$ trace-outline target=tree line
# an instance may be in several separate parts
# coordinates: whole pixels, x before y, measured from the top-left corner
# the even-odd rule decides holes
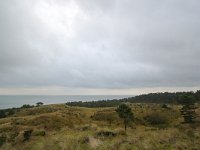
[[[90,101],[82,102],[84,101],[72,102],[67,102],[66,105],[71,106],[88,107],[115,107],[122,103],[126,102],[135,103],[150,103],[167,104],[179,104],[180,102],[180,97],[184,95],[188,95],[192,96],[195,100],[195,102],[200,102],[200,90],[199,90],[195,92],[190,91],[188,92],[174,92],[154,93],[144,94],[132,97],[120,99],[106,100]]]

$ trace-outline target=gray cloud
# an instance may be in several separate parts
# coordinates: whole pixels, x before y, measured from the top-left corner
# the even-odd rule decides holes
[[[13,87],[49,87],[53,86],[75,88],[140,88],[173,87],[177,86],[181,87],[200,86],[200,42],[200,32],[199,28],[200,24],[200,2],[194,0],[188,1],[175,0],[161,1],[157,0],[151,1],[144,0],[140,1],[136,0],[127,0],[123,1],[115,0],[108,1],[86,0],[87,1],[77,0],[58,1],[38,0],[27,1],[7,0],[1,0],[0,5],[0,88]]]

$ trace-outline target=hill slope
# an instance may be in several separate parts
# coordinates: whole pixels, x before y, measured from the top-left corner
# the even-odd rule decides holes
[[[122,121],[115,112],[115,107],[106,108],[95,108],[71,107],[64,105],[49,105],[37,107],[20,109],[12,115],[8,117],[0,119],[0,149],[19,150],[17,149],[28,150],[56,149],[60,150],[64,149],[71,150],[79,150],[98,149],[98,150],[109,149],[119,150],[134,149],[200,149],[200,128],[199,124],[188,125],[186,124],[181,124],[182,120],[179,111],[180,105],[170,105],[166,108],[164,108],[159,104],[136,104],[130,104],[135,117],[134,123],[129,124],[127,135],[125,135]],[[200,114],[200,110],[196,111]]]

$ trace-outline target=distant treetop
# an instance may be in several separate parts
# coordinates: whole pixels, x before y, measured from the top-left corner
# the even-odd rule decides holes
[[[121,104],[122,103],[126,102],[135,103],[151,103],[168,104],[179,104],[180,102],[180,96],[185,95],[185,94],[190,95],[196,98],[196,102],[200,102],[200,90],[196,91],[198,92],[175,92],[171,93],[167,92],[161,93],[152,93],[140,95],[133,97],[125,98],[117,100],[118,99],[108,100],[91,101],[85,102],[80,101],[78,102],[67,102],[66,105],[71,106],[88,107],[115,107]]]

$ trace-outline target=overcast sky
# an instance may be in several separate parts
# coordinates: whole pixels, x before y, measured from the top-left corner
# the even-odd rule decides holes
[[[0,2],[0,94],[105,94],[133,94],[162,91],[193,90],[200,89],[200,0],[102,0],[2,0]]]

